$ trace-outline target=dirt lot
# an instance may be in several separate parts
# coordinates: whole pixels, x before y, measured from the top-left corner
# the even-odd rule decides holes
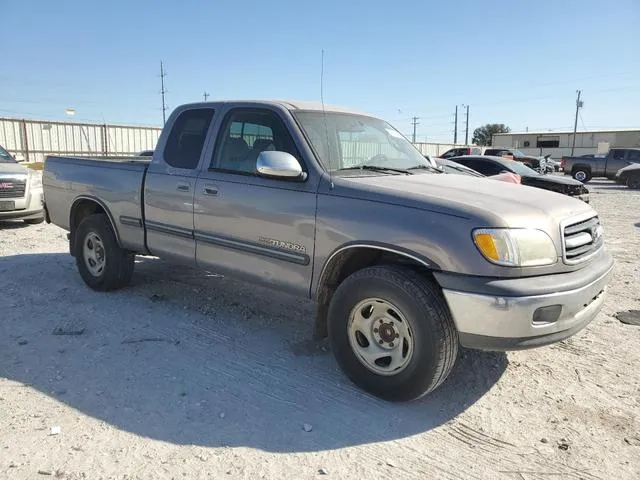
[[[640,193],[598,181],[592,183],[592,201],[606,227],[607,245],[618,261],[604,310],[590,326],[568,341],[542,349],[504,354],[463,351],[450,379],[427,399],[409,404],[389,404],[365,395],[350,384],[340,372],[326,346],[310,343],[313,305],[274,292],[230,281],[219,276],[173,267],[151,258],[140,258],[131,288],[112,294],[97,294],[84,286],[67,251],[65,232],[49,225],[0,224],[0,478],[132,479],[185,478],[309,479],[316,478],[364,479],[391,478],[448,479],[627,479],[640,478],[640,327],[622,324],[614,315],[640,308]]]

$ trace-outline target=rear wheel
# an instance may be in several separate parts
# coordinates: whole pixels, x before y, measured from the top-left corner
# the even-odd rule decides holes
[[[362,389],[383,399],[394,401],[407,401],[419,398],[433,391],[446,379],[455,362],[458,346],[458,335],[446,303],[438,287],[430,280],[410,269],[394,266],[375,266],[358,271],[347,278],[336,290],[329,307],[328,322],[329,336],[336,359],[347,376]]]
[[[572,175],[573,178],[581,182],[586,183],[593,177],[591,177],[591,173],[589,170],[582,168],[577,168],[573,170]]]
[[[640,175],[636,175],[638,176],[628,176],[626,182],[628,187],[632,189],[640,189]]]
[[[91,288],[98,291],[109,291],[118,289],[127,285],[130,281],[133,273],[135,257],[133,253],[121,248],[118,243],[107,216],[103,214],[93,214],[84,218],[78,226],[75,233],[74,254],[78,270],[84,282]]]

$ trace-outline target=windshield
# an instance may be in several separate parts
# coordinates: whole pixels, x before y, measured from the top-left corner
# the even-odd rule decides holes
[[[520,162],[516,161],[509,161],[504,164],[513,171],[521,175],[531,176],[534,175],[539,175],[539,173]]]
[[[465,166],[460,164],[448,163],[442,163],[438,162],[439,166],[445,173],[452,174],[463,174],[472,176],[483,177],[483,175],[476,171]]]
[[[17,163],[14,159],[4,148],[0,147],[0,163]]]
[[[513,149],[512,152],[513,152],[515,156],[520,157],[527,156],[524,153],[516,149]]]
[[[426,167],[422,172],[433,172],[431,163],[401,134],[387,123],[379,119],[360,115],[330,112],[325,113],[318,111],[296,111],[292,112],[307,136],[325,169],[329,171],[337,171],[359,167],[375,167],[393,169],[407,169]]]

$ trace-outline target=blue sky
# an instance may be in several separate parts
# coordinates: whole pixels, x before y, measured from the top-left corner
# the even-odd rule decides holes
[[[406,134],[411,132],[410,117],[419,116],[418,141],[452,141],[454,105],[470,104],[470,130],[486,122],[505,123],[515,130],[567,129],[573,126],[576,89],[582,89],[584,104],[578,129],[640,127],[640,0],[563,0],[527,2],[502,0],[433,2],[424,1],[366,2],[323,0],[314,2],[281,0],[207,1],[91,1],[0,0],[0,62],[0,116],[64,119],[66,107],[75,107],[78,120],[161,125],[159,63],[162,58],[166,67],[167,102],[170,109],[182,103],[201,100],[205,90],[214,98],[268,98],[319,99],[321,49],[325,50],[324,101],[360,108],[385,118]],[[461,107],[459,131],[465,132]]]

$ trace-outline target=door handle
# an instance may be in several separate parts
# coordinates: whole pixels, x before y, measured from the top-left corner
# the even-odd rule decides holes
[[[218,187],[214,185],[210,184],[205,184],[203,188],[203,192],[205,195],[216,196],[218,195]]]
[[[190,186],[188,183],[184,183],[180,182],[182,183],[178,183],[177,188],[178,191],[184,191],[186,192],[190,190]]]

